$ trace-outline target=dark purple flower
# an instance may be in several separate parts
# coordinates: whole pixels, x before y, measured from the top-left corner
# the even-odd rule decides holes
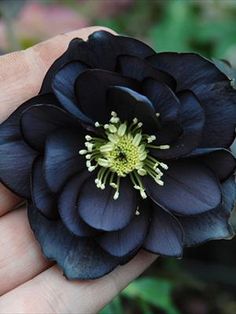
[[[108,273],[118,265],[126,263],[142,248],[160,255],[181,257],[184,246],[191,246],[213,239],[230,238],[234,234],[228,221],[236,196],[234,176],[235,160],[229,148],[235,138],[236,116],[236,91],[232,88],[230,80],[210,61],[194,53],[157,53],[140,41],[127,37],[115,36],[103,30],[92,34],[86,42],[80,39],[74,39],[65,53],[50,68],[45,78],[39,95],[20,106],[0,127],[0,180],[16,193],[28,200],[29,221],[45,255],[59,264],[68,278],[93,279]]]

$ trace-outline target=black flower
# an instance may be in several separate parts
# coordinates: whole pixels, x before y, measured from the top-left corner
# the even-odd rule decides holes
[[[96,278],[109,272],[116,266],[127,262],[142,248],[155,253],[168,256],[181,256],[183,247],[198,244],[211,239],[230,238],[233,233],[228,221],[235,199],[235,184],[233,176],[235,160],[230,150],[235,135],[236,117],[236,92],[232,87],[229,79],[210,61],[194,53],[157,53],[140,41],[128,37],[116,36],[104,31],[92,33],[87,42],[74,38],[65,54],[54,63],[46,75],[39,95],[20,106],[0,127],[0,177],[2,182],[16,193],[28,200],[29,221],[47,257],[56,261],[63,268],[67,278]]]

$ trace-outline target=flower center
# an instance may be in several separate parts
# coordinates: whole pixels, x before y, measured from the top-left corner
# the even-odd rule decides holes
[[[129,176],[135,189],[139,190],[141,197],[147,198],[141,177],[147,175],[151,176],[157,184],[162,185],[165,183],[160,179],[163,175],[162,169],[167,170],[168,166],[164,163],[157,160],[149,154],[149,148],[158,149],[169,149],[169,145],[163,145],[157,146],[150,144],[156,140],[156,135],[151,135],[143,134],[142,129],[142,123],[135,117],[130,125],[126,122],[122,122],[115,112],[111,112],[111,118],[108,124],[102,125],[97,122],[96,121],[95,126],[103,131],[101,137],[91,137],[90,135],[86,135],[85,149],[79,151],[80,155],[85,155],[87,169],[91,172],[98,168],[99,168],[95,182],[98,188],[105,189],[106,185],[108,184],[115,189],[114,199],[118,199],[119,195],[120,178],[123,177]]]
[[[140,167],[141,159],[142,159],[143,151],[141,147],[134,144],[134,139],[131,134],[129,134],[119,137],[118,135],[115,139],[115,143],[112,144],[108,151],[103,154],[108,161],[110,165],[110,169],[118,175],[121,176],[125,176],[127,174]]]

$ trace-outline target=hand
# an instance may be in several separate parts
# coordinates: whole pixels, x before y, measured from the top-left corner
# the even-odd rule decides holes
[[[22,201],[0,184],[0,310],[1,314],[14,313],[72,313],[81,314],[98,312],[102,308],[131,281],[143,272],[155,259],[154,255],[141,251],[134,259],[124,266],[119,267],[111,273],[102,278],[92,281],[66,281],[58,267],[47,261],[41,254],[40,249],[29,226],[25,208],[12,210]],[[58,36],[24,51],[13,53],[0,57],[0,123],[4,120],[22,103],[29,98],[37,94],[45,74],[50,65],[65,51],[70,40],[75,37],[86,39],[88,35],[99,28],[92,27]]]

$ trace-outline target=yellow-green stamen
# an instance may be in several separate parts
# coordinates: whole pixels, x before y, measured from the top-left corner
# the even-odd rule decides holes
[[[163,180],[161,180],[163,173],[161,169],[167,170],[168,166],[164,163],[157,160],[149,154],[149,148],[158,149],[169,149],[169,145],[162,145],[158,146],[150,144],[157,139],[155,135],[142,134],[142,123],[135,117],[130,125],[125,121],[121,121],[115,112],[112,112],[110,122],[102,126],[99,122],[95,122],[95,127],[103,129],[104,136],[100,138],[89,135],[86,135],[85,149],[80,150],[79,154],[84,155],[86,159],[86,164],[88,171],[92,172],[97,168],[99,168],[95,182],[96,186],[101,189],[105,189],[106,185],[108,184],[115,189],[114,198],[115,199],[119,198],[120,178],[128,176],[133,184],[134,188],[139,191],[142,198],[146,198],[147,196],[142,181],[141,177],[148,175],[153,178],[156,183],[160,185],[164,184]]]

